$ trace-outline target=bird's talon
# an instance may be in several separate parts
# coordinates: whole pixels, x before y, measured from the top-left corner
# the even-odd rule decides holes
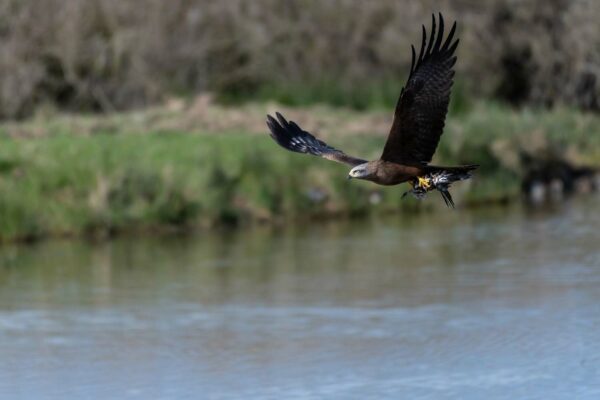
[[[428,189],[431,187],[431,184],[429,179],[424,177],[417,177],[418,181],[418,186]]]

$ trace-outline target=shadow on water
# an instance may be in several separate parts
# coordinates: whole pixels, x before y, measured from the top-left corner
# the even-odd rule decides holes
[[[41,392],[48,398],[88,397],[109,398],[179,398],[203,393],[208,398],[399,398],[511,398],[531,395],[546,398],[597,398],[600,394],[600,309],[596,306],[600,300],[600,221],[598,197],[580,197],[553,210],[533,211],[517,207],[331,222],[278,229],[271,227],[188,236],[125,238],[96,244],[83,241],[51,241],[28,246],[5,246],[0,251],[0,398],[37,398]]]

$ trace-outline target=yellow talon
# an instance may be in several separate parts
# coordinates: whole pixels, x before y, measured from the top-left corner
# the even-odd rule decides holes
[[[417,186],[420,186],[426,189],[429,189],[431,186],[429,179],[422,177],[417,177],[419,185]]]

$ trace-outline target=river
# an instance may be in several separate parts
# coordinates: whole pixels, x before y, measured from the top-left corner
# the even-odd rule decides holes
[[[0,399],[545,399],[600,399],[600,197],[587,195],[544,211],[533,211],[520,206],[464,211],[460,210],[345,221],[331,221],[284,228],[263,227],[180,236],[124,237],[109,241],[57,240],[30,245],[6,245],[0,248]]]

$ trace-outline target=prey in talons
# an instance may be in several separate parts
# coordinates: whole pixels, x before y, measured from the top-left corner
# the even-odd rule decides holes
[[[408,183],[412,186],[412,189],[403,193],[402,200],[408,194],[412,194],[415,198],[420,200],[424,198],[429,191],[438,190],[441,194],[447,206],[453,208],[455,207],[454,202],[450,193],[448,190],[451,182],[438,173],[434,175],[432,173],[422,177],[420,176]]]
[[[414,179],[408,182],[411,187],[411,189],[403,193],[401,198],[403,199],[409,194],[413,195],[417,199],[422,199],[426,196],[427,192],[436,189],[432,181],[431,177],[423,176],[419,176]]]
[[[450,167],[446,168],[432,167],[429,173],[422,176],[418,176],[408,182],[413,188],[402,195],[403,199],[407,194],[411,194],[418,199],[423,199],[429,191],[435,190],[439,191],[448,207],[455,207],[453,199],[449,191],[451,184],[456,181],[467,180],[472,176],[472,171],[477,168],[477,165],[468,165],[460,167]]]

